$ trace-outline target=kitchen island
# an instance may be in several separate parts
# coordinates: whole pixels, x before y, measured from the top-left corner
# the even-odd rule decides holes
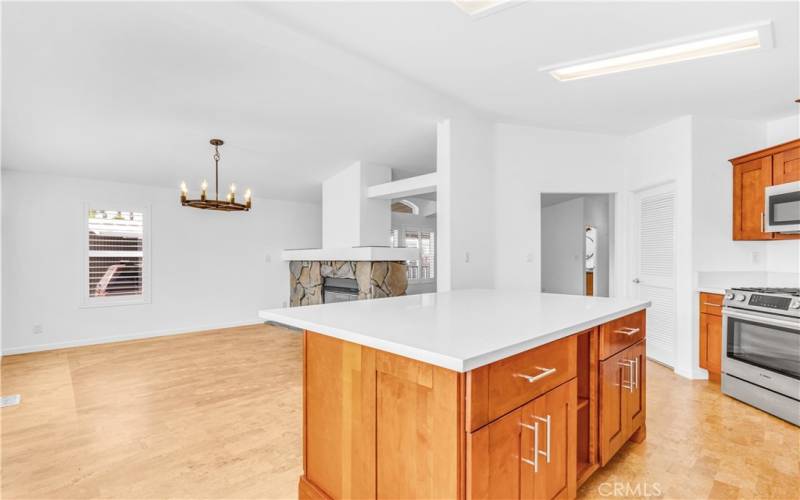
[[[490,290],[462,290],[449,292],[261,311],[260,318],[304,329],[303,432],[304,475],[300,478],[299,497],[307,498],[574,498],[577,486],[613,456],[629,440],[642,441],[645,436],[645,311],[648,301]]]

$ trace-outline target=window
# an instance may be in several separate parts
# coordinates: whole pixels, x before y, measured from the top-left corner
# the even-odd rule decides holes
[[[407,275],[409,281],[420,280],[433,280],[435,277],[435,233],[432,231],[421,230],[409,228],[404,228],[402,232],[397,229],[393,229],[390,234],[390,243],[392,247],[420,248],[420,259],[407,261]]]
[[[105,305],[143,303],[149,300],[148,286],[149,242],[146,227],[149,223],[146,210],[112,210],[99,208],[87,204],[84,212],[86,244],[83,301],[85,305]]]

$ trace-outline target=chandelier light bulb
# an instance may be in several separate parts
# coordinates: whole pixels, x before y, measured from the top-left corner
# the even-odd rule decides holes
[[[252,194],[250,189],[248,188],[245,193],[245,199],[246,201],[251,199]]]
[[[230,189],[231,193],[235,193],[236,191],[236,185],[232,183],[230,186]]]
[[[185,181],[182,181],[180,185],[181,192],[185,194],[188,193],[188,189],[186,184]]]
[[[206,191],[208,187],[208,183],[207,180],[204,179],[201,184],[201,187],[202,191]]]

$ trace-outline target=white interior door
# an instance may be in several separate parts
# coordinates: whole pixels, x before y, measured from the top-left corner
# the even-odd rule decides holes
[[[675,264],[676,256],[675,205],[675,194],[674,183],[637,192],[635,197],[633,271],[633,291],[636,297],[651,301],[652,305],[647,312],[647,356],[661,363],[674,366],[676,327]]]

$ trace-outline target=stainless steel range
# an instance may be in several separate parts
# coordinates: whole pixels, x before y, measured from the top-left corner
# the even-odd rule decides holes
[[[722,391],[726,394],[800,426],[800,288],[734,288],[726,291],[723,312],[723,330]]]

